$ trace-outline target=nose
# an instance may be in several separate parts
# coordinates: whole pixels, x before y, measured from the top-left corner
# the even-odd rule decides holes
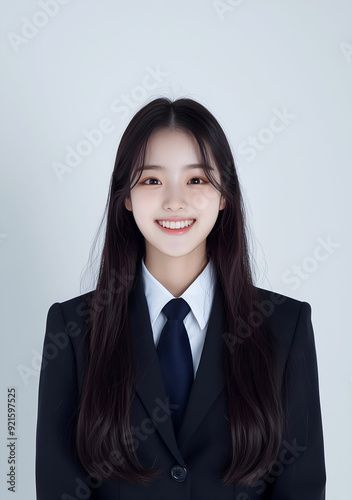
[[[163,208],[166,210],[170,209],[174,211],[185,208],[187,205],[185,194],[183,190],[176,186],[173,186],[168,188],[167,192],[165,194],[165,198],[163,204]]]

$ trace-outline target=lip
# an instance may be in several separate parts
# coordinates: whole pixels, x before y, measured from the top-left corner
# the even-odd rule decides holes
[[[196,221],[197,220],[192,218],[186,219],[188,218],[181,218],[177,218],[159,219],[155,220],[155,222],[159,228],[167,234],[181,235],[187,232],[192,228]],[[190,226],[182,228],[177,229],[173,229],[165,228],[158,223],[158,221],[173,221],[175,222],[180,221],[191,220],[193,219],[193,223]]]

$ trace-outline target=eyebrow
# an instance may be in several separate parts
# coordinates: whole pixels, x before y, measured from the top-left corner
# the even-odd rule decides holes
[[[138,168],[137,171],[138,172],[146,170],[165,170],[165,167],[158,165],[145,165],[143,166]],[[196,169],[200,169],[199,168],[204,170],[204,165],[202,164],[189,164],[184,167],[184,170]],[[215,170],[210,166],[208,166],[208,169],[213,170]]]

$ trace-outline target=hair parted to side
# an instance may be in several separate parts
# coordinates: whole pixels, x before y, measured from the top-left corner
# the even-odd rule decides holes
[[[239,325],[248,324],[249,315],[255,310],[256,292],[252,279],[245,225],[243,203],[233,157],[229,144],[219,123],[205,107],[191,99],[170,100],[165,98],[158,98],[147,104],[134,115],[121,138],[116,157],[106,209],[107,215],[105,238],[97,283],[90,305],[90,318],[86,332],[90,342],[85,379],[78,413],[76,442],[79,459],[88,473],[95,477],[114,479],[146,484],[157,477],[158,471],[143,468],[133,447],[133,437],[130,426],[130,413],[134,390],[134,373],[128,321],[128,297],[140,269],[141,260],[145,255],[144,239],[135,222],[132,213],[125,208],[125,199],[129,194],[138,169],[143,167],[147,143],[152,134],[164,128],[176,129],[193,135],[198,144],[205,174],[226,200],[225,207],[219,214],[215,224],[207,239],[207,254],[215,266],[224,296],[224,320],[227,334],[235,336]],[[224,341],[224,372],[232,448],[231,458],[221,477],[224,484],[251,485],[271,468],[276,459],[282,439],[283,415],[280,384],[277,378],[273,346],[264,322],[253,329],[251,335],[233,349],[229,349]],[[106,301],[98,300],[111,289],[111,278],[114,274],[119,276],[120,287],[112,292]],[[212,176],[211,159],[215,162],[220,174],[220,186]],[[105,466],[107,458],[112,466],[108,471]]]

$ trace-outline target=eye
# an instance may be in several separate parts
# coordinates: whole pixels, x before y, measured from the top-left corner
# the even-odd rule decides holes
[[[196,178],[192,178],[191,181],[197,180],[195,181],[202,181],[200,182],[196,182],[196,184],[201,184],[201,183],[203,184],[208,182],[204,180],[205,179],[194,177]]]
[[[156,183],[160,183],[160,181],[158,179],[154,178],[149,178],[140,182],[140,184],[153,185],[159,185]],[[193,177],[189,182],[196,185],[203,184],[207,183],[207,180],[197,177]],[[192,182],[195,181],[197,182]]]
[[[154,185],[155,185],[154,182],[151,183],[147,181],[152,181],[161,182],[154,178],[148,178],[141,182],[141,184]]]

